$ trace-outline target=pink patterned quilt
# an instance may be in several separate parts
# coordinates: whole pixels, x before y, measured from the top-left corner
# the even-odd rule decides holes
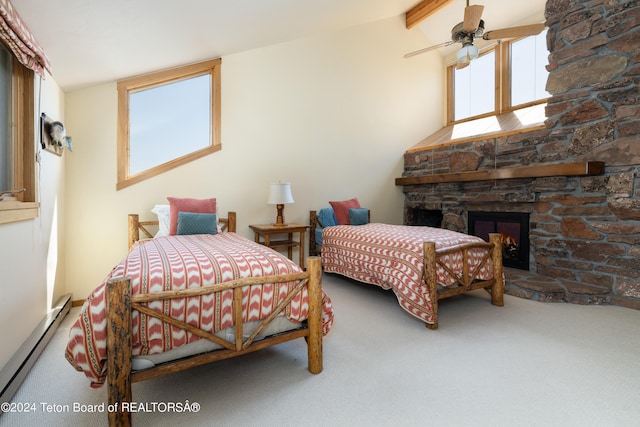
[[[200,287],[247,277],[251,277],[297,273],[303,271],[299,266],[274,250],[250,240],[238,234],[225,232],[214,235],[193,235],[160,237],[136,243],[129,253],[90,295],[83,305],[80,315],[71,328],[65,356],[76,369],[83,372],[92,382],[92,387],[99,387],[105,382],[106,366],[106,284],[109,279],[124,276],[131,277],[132,294]],[[148,307],[212,333],[234,325],[232,305],[233,290],[204,296],[150,303]],[[133,356],[156,354],[200,339],[190,333],[170,327],[156,319],[134,311],[132,316],[133,330]],[[288,282],[279,284],[252,285],[243,289],[243,319],[245,322],[265,319],[296,284]],[[286,309],[285,315],[289,320],[297,322],[305,320],[308,313],[308,296],[306,288],[294,298]],[[323,334],[328,333],[333,323],[333,311],[330,299],[323,291]]]
[[[353,226],[344,225],[327,227],[323,229],[321,254],[323,267],[326,272],[337,273],[358,281],[379,286],[385,289],[392,289],[398,300],[401,307],[414,316],[429,324],[433,324],[433,308],[423,275],[423,242],[436,242],[436,251],[474,242],[483,242],[481,238],[439,228],[372,223],[367,225]],[[456,273],[462,275],[463,263],[460,251],[439,258]],[[481,262],[487,251],[479,248],[471,250],[469,256],[469,265],[472,272]],[[450,286],[457,282],[440,266],[436,270],[438,283],[443,286]],[[493,278],[493,265],[488,263],[480,271],[478,279],[487,280]]]

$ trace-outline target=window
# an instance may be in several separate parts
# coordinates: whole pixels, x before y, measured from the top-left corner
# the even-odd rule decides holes
[[[121,189],[217,151],[221,150],[220,133],[220,59],[214,60],[124,80],[118,82],[118,115],[119,119],[118,144],[118,164],[117,189]]]
[[[455,100],[454,101],[455,113],[454,117],[457,119],[481,115],[495,111],[495,80],[493,70],[495,66],[495,51],[492,50],[472,61],[469,66],[459,70],[455,70],[454,75]]]
[[[546,29],[542,33],[514,41],[504,41],[488,49],[483,50],[478,58],[472,61],[469,66],[457,70],[454,64],[447,67],[448,83],[448,96],[447,123],[451,124],[471,119],[500,114],[520,108],[545,102],[549,95],[545,90],[548,73],[546,69],[548,53],[546,46]]]
[[[548,98],[550,95],[545,89],[548,73],[545,66],[548,65],[548,51],[546,45],[546,36],[547,30],[538,35],[529,37],[510,43],[511,70],[511,105],[517,106]]]
[[[16,201],[0,201],[0,223],[5,223],[31,219],[38,217],[38,205],[36,199],[35,138],[34,117],[34,73],[18,62],[10,51],[0,43],[0,173],[0,191],[21,189],[25,190],[15,193]]]
[[[3,167],[0,171],[0,192],[9,189],[14,189],[13,185],[12,144],[12,135],[10,130],[12,107],[12,96],[11,92],[12,82],[12,56],[4,46],[0,46],[0,129],[2,129],[2,142],[0,145],[0,167]]]

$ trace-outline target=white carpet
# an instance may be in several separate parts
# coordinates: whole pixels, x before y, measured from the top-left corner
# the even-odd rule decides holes
[[[305,340],[299,340],[244,356],[133,385],[133,400],[161,406],[171,402],[197,402],[202,407],[198,413],[147,412],[133,414],[134,426],[354,426],[637,426],[640,419],[640,312],[619,307],[542,303],[505,296],[505,307],[493,307],[484,291],[441,301],[440,328],[433,332],[401,309],[392,293],[324,274],[323,285],[333,302],[336,315],[334,327],[324,341],[324,372],[314,376],[307,371]],[[63,356],[69,324],[77,316],[78,309],[73,309],[13,399],[13,404],[29,403],[36,413],[6,413],[0,416],[0,426],[106,426],[106,413],[73,412],[74,405],[98,405],[106,401],[106,388],[91,389],[87,380],[67,363]],[[70,412],[53,413],[45,404],[55,405]]]

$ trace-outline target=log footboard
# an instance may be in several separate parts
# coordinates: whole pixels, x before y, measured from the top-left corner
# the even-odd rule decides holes
[[[130,426],[132,416],[126,407],[123,411],[122,402],[132,402],[131,383],[179,371],[211,362],[235,357],[297,338],[305,338],[307,344],[308,370],[315,375],[323,370],[322,345],[322,305],[321,262],[318,257],[309,257],[307,261],[307,271],[288,275],[245,278],[206,287],[132,295],[129,277],[111,279],[107,285],[107,386],[109,407],[118,409],[108,413],[110,426]],[[204,339],[208,339],[222,345],[221,349],[161,364],[147,370],[132,372],[132,310],[136,310],[155,317],[174,326],[184,329]],[[234,293],[235,327],[235,342],[231,343],[207,332],[146,308],[146,304],[151,301],[198,296],[222,291],[232,289]],[[242,306],[242,288],[246,286],[267,283],[281,283],[295,280],[300,282],[279,305],[273,313],[263,321],[257,329],[247,338],[243,338]],[[261,339],[256,339],[259,333],[279,314],[284,310],[295,294],[303,290],[306,285],[309,301],[309,309],[306,325],[297,329]]]
[[[424,242],[424,277],[433,307],[434,324],[426,324],[427,328],[434,330],[438,328],[438,300],[477,289],[486,289],[491,295],[491,301],[493,305],[504,306],[504,280],[502,260],[502,236],[497,233],[490,233],[490,242],[468,244],[461,247],[440,251],[436,251],[435,242]],[[438,258],[448,253],[462,251],[464,273],[460,276],[456,275]],[[475,248],[489,248],[488,252],[478,267],[470,271],[468,260],[468,251]],[[447,287],[439,286],[436,279],[436,266],[442,267],[457,281],[454,285]],[[478,280],[477,276],[481,269],[486,263],[491,263],[493,270],[493,278],[486,280]]]

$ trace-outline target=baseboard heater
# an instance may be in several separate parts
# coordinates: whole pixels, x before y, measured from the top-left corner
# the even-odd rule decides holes
[[[34,364],[50,340],[60,324],[71,308],[71,294],[66,294],[59,300],[55,306],[40,323],[0,372],[0,403],[10,402],[15,393]]]

